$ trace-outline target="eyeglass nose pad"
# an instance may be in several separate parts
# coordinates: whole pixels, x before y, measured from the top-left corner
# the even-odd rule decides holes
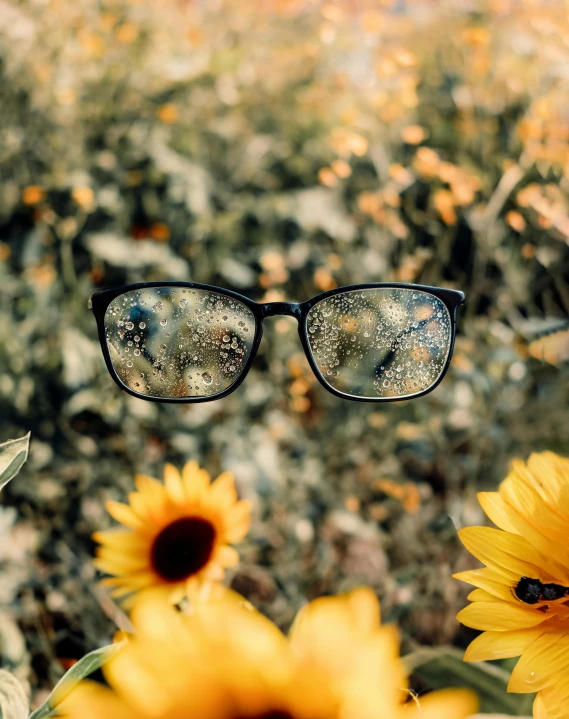
[[[263,311],[263,319],[266,317],[278,315],[293,316],[298,320],[300,320],[301,314],[301,308],[300,304],[283,302],[270,302],[262,305]]]

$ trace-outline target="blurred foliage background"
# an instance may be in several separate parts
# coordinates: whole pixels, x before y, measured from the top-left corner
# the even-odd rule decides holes
[[[465,646],[472,635],[454,620],[468,592],[449,576],[473,564],[456,540],[456,527],[484,522],[475,491],[497,487],[512,457],[547,448],[568,455],[569,339],[569,4],[564,0],[151,0],[0,0],[0,441],[32,432],[31,458],[18,479],[3,492],[0,514],[0,662],[31,682],[37,702],[75,658],[110,640],[121,614],[96,584],[90,533],[109,525],[103,501],[125,498],[137,471],[160,476],[163,463],[197,458],[211,473],[232,470],[242,494],[254,500],[255,521],[231,584],[284,627],[305,599],[366,583],[378,590],[386,619],[401,622],[406,651],[423,644]],[[343,401],[328,394],[310,374],[292,318],[269,319],[255,364],[242,388],[222,401],[180,407],[148,403],[122,394],[105,369],[87,299],[95,288],[163,278],[219,284],[261,301],[301,301],[341,284],[394,280],[460,288],[466,293],[452,366],[440,388],[420,400],[381,405]]]

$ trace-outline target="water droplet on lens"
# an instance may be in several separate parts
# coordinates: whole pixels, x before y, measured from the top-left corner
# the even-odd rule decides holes
[[[125,326],[127,330],[131,330],[134,328],[134,324],[130,321],[125,323]]]
[[[230,338],[231,339],[228,335],[224,335],[223,338],[223,342],[227,343],[230,342]]]
[[[139,328],[141,329],[145,329],[146,325],[145,322],[140,322],[139,324]]]
[[[167,319],[164,318],[160,320],[161,327],[162,326],[166,326],[167,324]]]
[[[137,356],[139,356],[141,353],[139,349],[135,349],[134,351],[134,355]]]
[[[127,367],[131,368],[133,366],[133,362],[130,360],[126,362],[127,366]]]
[[[208,385],[212,384],[213,380],[213,379],[210,373],[206,372],[202,374],[202,380],[204,384]]]

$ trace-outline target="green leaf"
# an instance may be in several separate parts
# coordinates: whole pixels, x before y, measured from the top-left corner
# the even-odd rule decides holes
[[[102,666],[120,651],[125,642],[121,642],[114,644],[105,646],[87,654],[74,665],[62,678],[58,683],[44,704],[43,704],[30,715],[29,719],[46,719],[44,718],[55,716],[57,707],[79,682],[94,672]]]
[[[30,432],[24,437],[0,444],[0,490],[17,475],[27,458],[28,454],[30,438]]]
[[[27,694],[24,688],[17,678],[7,671],[0,669],[0,719],[25,719],[28,717],[29,705]]]
[[[431,689],[440,689],[448,687],[465,687],[474,690],[480,698],[480,712],[502,713],[517,716],[530,715],[534,695],[507,693],[507,686],[511,673],[499,665],[486,662],[466,663],[462,660],[463,652],[451,647],[432,648],[423,648],[405,657],[404,662],[409,672],[414,674],[428,684]]]

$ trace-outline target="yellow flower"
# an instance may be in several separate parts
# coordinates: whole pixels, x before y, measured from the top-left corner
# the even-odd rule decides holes
[[[404,667],[399,657],[397,632],[393,627],[380,625],[378,603],[372,591],[364,587],[344,596],[317,599],[300,612],[287,639],[271,622],[230,592],[215,601],[195,604],[193,615],[187,616],[151,598],[138,603],[132,615],[136,632],[127,645],[103,669],[110,688],[86,682],[73,691],[60,708],[69,719],[461,719],[476,710],[476,700],[470,692],[462,690],[436,692],[419,699],[409,698]]]
[[[487,567],[458,573],[454,577],[478,587],[468,597],[473,602],[459,613],[458,618],[464,625],[484,631],[470,645],[464,658],[467,662],[520,656],[509,683],[509,691],[519,693],[538,692],[534,705],[534,718],[539,719],[569,719],[569,544],[569,460],[550,452],[531,455],[527,464],[517,459],[497,492],[483,492],[478,495],[480,503],[486,514],[500,529],[485,527],[469,527],[459,532],[462,543]]]
[[[231,545],[243,539],[249,530],[251,509],[249,501],[237,499],[233,476],[225,471],[212,484],[207,472],[192,461],[186,464],[181,474],[171,465],[166,465],[164,471],[164,484],[150,477],[139,475],[135,478],[137,491],[129,494],[129,505],[111,501],[106,504],[108,513],[129,529],[97,532],[93,536],[98,543],[96,564],[99,569],[116,576],[103,580],[104,584],[114,587],[113,596],[123,596],[134,593],[152,590],[174,602],[203,588],[209,583],[224,579],[224,569],[235,566],[239,556]]]

